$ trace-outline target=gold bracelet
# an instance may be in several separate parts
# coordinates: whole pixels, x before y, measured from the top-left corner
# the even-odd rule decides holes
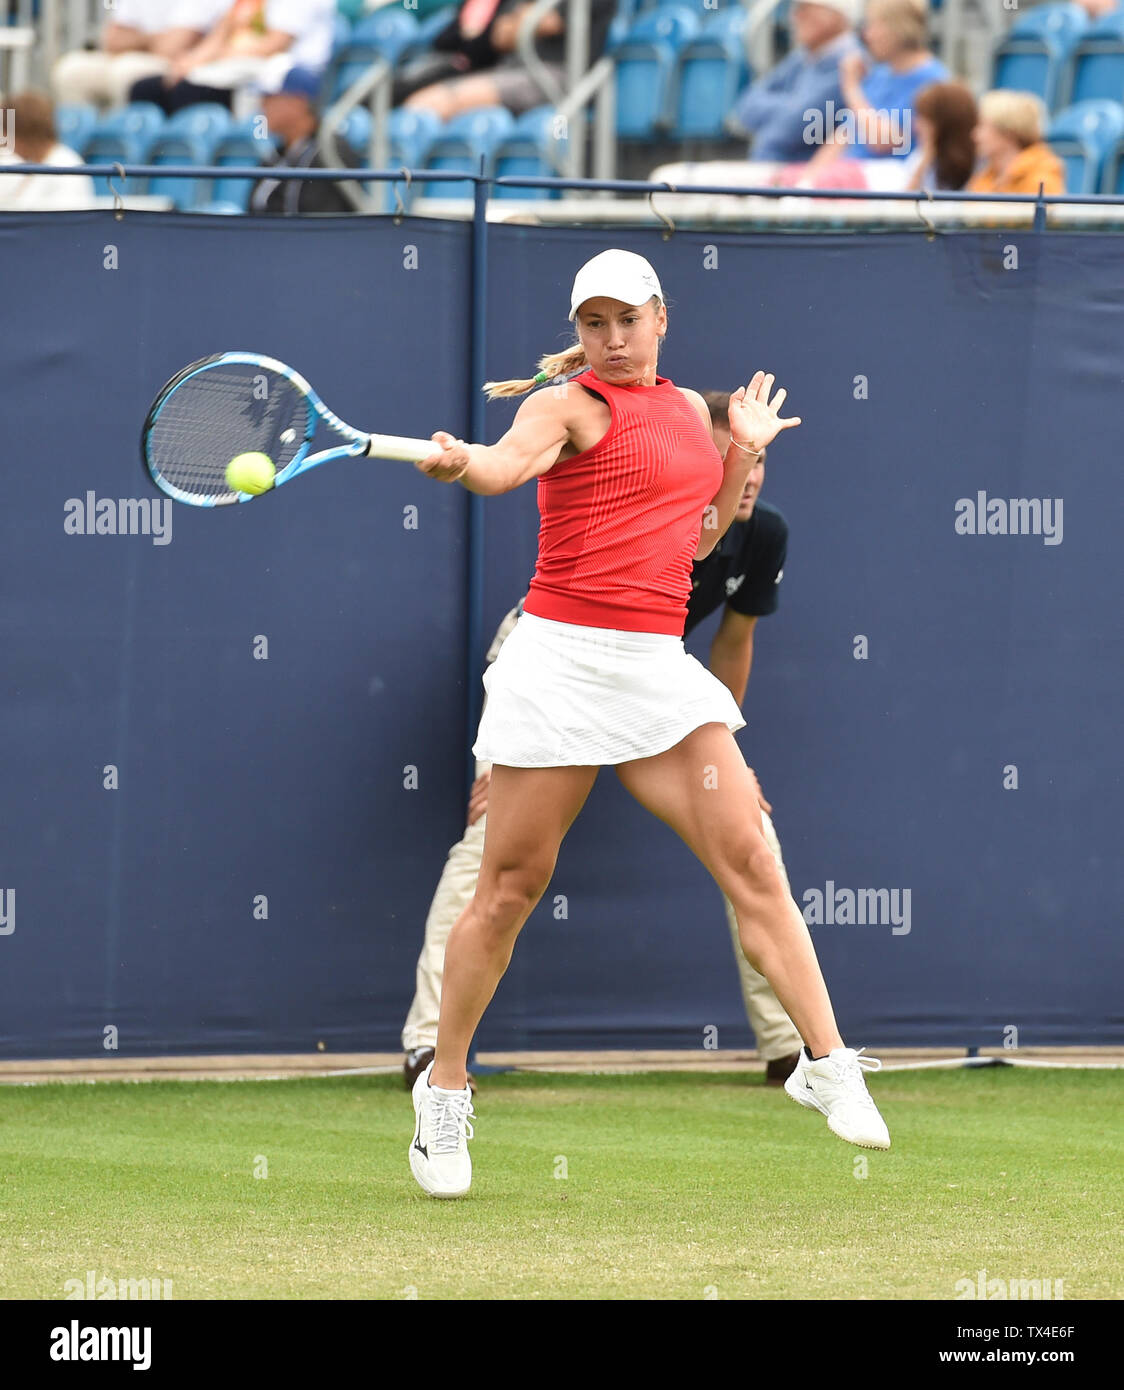
[[[764,450],[755,450],[751,448],[746,444],[739,442],[731,436],[731,443],[744,451],[759,457],[766,451]]]

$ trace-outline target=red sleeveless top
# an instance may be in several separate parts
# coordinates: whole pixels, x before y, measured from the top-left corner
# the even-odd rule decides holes
[[[615,386],[586,371],[570,380],[605,400],[613,416],[607,433],[590,449],[554,464],[538,481],[540,524],[537,566],[523,608],[534,616],[578,625],[682,636],[691,586],[691,572],[706,509],[722,485],[724,464],[700,414],[668,378],[657,376],[655,386]]]

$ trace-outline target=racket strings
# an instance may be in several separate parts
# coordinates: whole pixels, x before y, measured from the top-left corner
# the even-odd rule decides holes
[[[226,468],[234,456],[257,451],[270,456],[278,472],[287,467],[313,432],[312,412],[305,396],[285,377],[258,364],[223,364],[205,367],[173,387],[154,412],[145,439],[146,458],[152,472],[165,480],[172,488],[192,499],[209,499],[218,505],[239,500],[225,479]]]

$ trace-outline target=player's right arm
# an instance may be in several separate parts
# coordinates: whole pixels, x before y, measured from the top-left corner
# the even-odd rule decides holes
[[[435,454],[415,464],[420,471],[440,481],[458,481],[468,490],[479,495],[496,495],[510,491],[548,471],[569,439],[571,403],[567,399],[568,393],[552,390],[534,392],[521,405],[508,431],[493,445],[467,444],[442,431],[435,432],[432,437],[438,447]]]

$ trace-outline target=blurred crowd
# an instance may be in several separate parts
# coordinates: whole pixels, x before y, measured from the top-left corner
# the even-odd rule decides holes
[[[928,0],[797,0],[790,10],[790,52],[742,91],[728,117],[728,130],[745,141],[745,157],[737,161],[660,165],[652,176],[675,184],[767,181],[782,187],[936,190],[1006,193],[1065,192],[1064,167],[1045,141],[1047,114],[1038,96],[1004,89],[977,94],[952,76],[930,49]],[[22,92],[6,99],[11,129],[0,145],[0,163],[79,164],[81,160],[55,137],[51,102],[69,106],[86,103],[106,111],[130,102],[150,103],[170,116],[199,103],[216,103],[238,114],[264,113],[278,164],[323,165],[318,126],[339,15],[336,0],[115,0],[96,49],[64,54],[52,73],[52,93]],[[516,50],[516,35],[530,8],[526,0],[465,0],[424,51],[396,67],[391,104],[430,111],[443,121],[478,107],[503,106],[517,115],[543,103],[542,93]],[[0,208],[81,206],[94,196],[88,180],[39,175],[0,177]],[[346,211],[354,204],[330,183],[301,185],[294,193],[275,180],[269,192],[257,189],[251,211]],[[546,13],[534,31],[537,56],[561,83],[564,79],[565,7]],[[616,7],[615,0],[592,0],[590,62],[604,52]],[[419,0],[409,8],[420,20],[444,7],[441,0]],[[1081,0],[1092,16],[1115,9],[1120,0]]]
[[[1005,90],[988,91],[978,98],[968,86],[954,78],[929,48],[929,7],[924,0],[799,0],[791,9],[792,50],[781,62],[746,88],[731,114],[730,125],[749,138],[748,169],[727,161],[659,166],[651,177],[676,184],[740,182],[799,188],[947,191],[986,193],[1065,193],[1063,164],[1044,141],[1048,119],[1044,103],[1033,93]],[[1120,0],[1081,0],[1092,17],[1117,9]]]

